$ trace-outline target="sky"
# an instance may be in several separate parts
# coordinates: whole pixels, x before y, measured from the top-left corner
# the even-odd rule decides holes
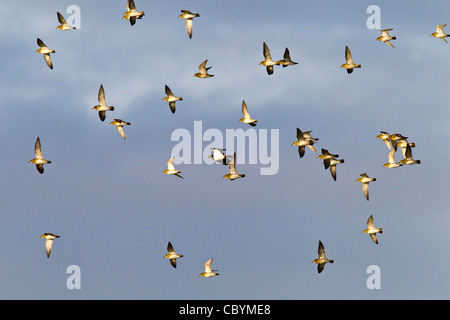
[[[0,37],[3,55],[0,81],[2,154],[0,246],[0,299],[139,299],[160,300],[281,299],[285,300],[346,299],[449,299],[450,243],[445,235],[450,222],[448,158],[449,120],[447,77],[450,71],[449,56],[450,44],[429,36],[438,24],[450,23],[450,4],[445,1],[279,1],[233,0],[211,1],[136,1],[136,7],[146,15],[133,26],[122,18],[127,1],[21,1],[1,6]],[[221,164],[194,163],[193,148],[209,151],[211,141],[193,140],[195,123],[218,132],[241,129],[277,136],[267,148],[278,155],[278,170],[272,175],[261,175],[262,161],[250,164],[250,154],[238,155],[237,171],[246,177],[232,181],[223,178],[229,169]],[[387,161],[388,148],[376,136],[382,131],[402,134],[416,144],[412,154],[421,164],[390,169],[382,167]],[[177,142],[171,138],[176,129],[191,133],[192,161],[174,162],[184,179],[162,174]],[[281,59],[286,46],[297,65],[276,69],[270,77],[259,63],[263,60],[262,43],[266,42],[274,59]],[[381,30],[368,28],[367,8],[375,4],[380,10],[380,28],[392,28],[394,49],[376,40]],[[313,133],[317,154],[308,149],[301,159],[295,146],[296,128]],[[335,182],[318,157],[322,147],[346,160],[338,168]],[[66,10],[73,5],[79,7],[78,30],[58,31],[57,10],[68,19],[73,13]],[[104,85],[107,104],[115,106],[102,123],[94,109],[100,84]],[[50,161],[42,175],[28,161],[34,158],[34,143],[39,135],[44,157]],[[324,244],[327,257],[335,260],[319,274],[312,260],[316,258],[319,239]],[[193,37],[189,40],[180,12],[183,8],[201,14],[193,22]],[[371,214],[376,227],[384,228],[377,246],[363,231]],[[37,50],[36,37],[54,50],[52,71]],[[363,66],[349,75],[343,68],[345,45],[349,47],[355,61]],[[165,85],[182,98],[173,115],[163,98]],[[362,172],[377,179],[370,184],[370,201],[366,200],[357,179]],[[240,122],[242,99],[257,122],[256,128]],[[45,255],[45,240],[39,236],[47,231],[61,236],[54,241],[50,259]],[[211,258],[220,275],[212,278],[199,277],[205,262]],[[180,255],[176,270],[164,256],[169,240]],[[194,77],[200,63],[207,59],[213,78],[203,79]],[[368,289],[369,267],[377,265],[380,288]],[[109,122],[116,118],[132,123],[125,128],[126,141]],[[71,266],[77,266],[80,288],[68,289]],[[218,140],[219,148],[228,142]]]

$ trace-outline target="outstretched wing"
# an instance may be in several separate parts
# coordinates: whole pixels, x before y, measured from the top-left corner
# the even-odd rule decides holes
[[[50,56],[51,55],[47,53],[43,55],[45,61],[48,66],[52,69],[53,69],[53,66],[52,61]]]
[[[173,163],[174,157],[173,155],[167,162],[167,168],[170,170],[175,170]]]
[[[301,159],[304,155],[305,153],[305,146],[300,146],[298,148],[298,152]]]
[[[242,112],[245,118],[251,118],[249,113],[248,110],[247,106],[244,100],[242,102]]]
[[[170,103],[169,101],[169,106],[172,113],[175,113],[176,109],[175,101],[171,101]]]
[[[101,121],[104,121],[106,117],[106,112],[104,111],[99,111],[99,117]]]
[[[372,215],[368,218],[367,223],[368,227],[370,227],[374,228],[373,217],[373,215]]]
[[[444,26],[445,28],[446,24],[440,24],[442,25],[437,25],[436,27],[436,31],[439,33],[444,33],[443,28]]]
[[[337,166],[335,165],[330,165],[330,172],[334,180],[336,181],[337,175],[336,170]]]
[[[206,60],[200,64],[199,67],[199,71],[204,74],[208,73],[207,72],[206,65],[208,60]]]
[[[134,0],[128,0],[127,3],[127,11],[134,11],[136,10],[136,6],[135,5]]]
[[[193,19],[185,19],[185,22],[186,28],[189,38],[192,38],[193,28]]]
[[[99,105],[104,106],[106,106],[105,97],[105,93],[102,83],[99,89],[98,95],[98,99]]]
[[[116,126],[117,129],[119,133],[122,137],[125,141],[126,139],[124,131],[123,126]]]
[[[408,159],[412,159],[412,151],[411,147],[409,143],[408,142],[405,150],[405,158]]]
[[[369,199],[369,183],[362,183],[362,189],[365,196],[368,201]]]
[[[168,96],[174,96],[174,95],[171,90],[166,84],[165,86],[165,92],[167,95]]]
[[[212,272],[211,266],[210,266],[213,259],[214,258],[212,258],[208,260],[204,265],[205,272],[210,273]]]
[[[353,62],[352,55],[350,50],[347,45],[345,49],[345,57],[347,64],[353,64]]]
[[[304,138],[303,133],[298,127],[297,129],[297,139],[300,140]]]
[[[59,23],[63,25],[67,24],[65,19],[64,19],[63,15],[58,12],[57,11],[57,15],[58,21],[61,22]]]
[[[45,244],[46,250],[47,258],[49,258],[51,253],[52,249],[53,240],[47,239]]]
[[[234,153],[234,154],[230,161],[228,167],[229,165],[229,173],[232,174],[237,174],[235,163],[236,163],[236,153]]]
[[[266,60],[272,60],[272,59],[269,48],[268,47],[266,43],[264,41],[263,46],[263,54]]]
[[[396,163],[395,156],[395,150],[392,149],[389,153],[388,156],[388,162],[392,164],[395,164]]]
[[[377,244],[378,244],[378,242],[377,238],[376,233],[373,233],[369,234],[372,240]]]
[[[323,244],[319,239],[318,254],[319,258],[326,258],[325,251]]]
[[[173,253],[175,252],[172,245],[170,241],[169,241],[167,246],[167,250],[169,253]]]
[[[393,48],[395,48],[389,41],[385,41],[386,44]]]
[[[41,144],[40,139],[41,138],[37,137],[35,144],[34,150],[35,156],[38,159],[44,159],[43,156],[41,149]]]
[[[389,29],[385,29],[381,30],[382,37],[383,36],[389,37],[390,36],[388,32],[389,31],[394,30],[391,28]]]
[[[38,38],[37,39],[37,44],[41,47],[46,47],[46,46],[42,40]]]

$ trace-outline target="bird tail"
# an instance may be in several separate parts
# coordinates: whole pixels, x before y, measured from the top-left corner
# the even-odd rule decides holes
[[[391,36],[392,40],[396,40],[396,36],[392,36],[392,38]]]
[[[419,164],[421,163],[421,160],[417,160],[416,163]]]
[[[114,106],[110,106],[110,109],[108,110],[114,111]]]
[[[383,232],[382,228],[379,228],[379,233],[383,233]]]
[[[329,263],[334,263],[334,260],[328,260]]]

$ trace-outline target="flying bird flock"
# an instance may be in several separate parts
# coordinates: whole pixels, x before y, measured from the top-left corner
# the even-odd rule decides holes
[[[379,166],[390,169],[418,164],[422,164],[420,160],[414,159],[412,150],[417,146],[414,142],[410,142],[408,137],[398,133],[390,134],[385,131],[380,131],[376,138],[384,141],[387,148],[387,162]],[[301,63],[292,60],[290,51],[286,46],[282,59],[273,59],[267,43],[263,42],[262,61],[258,64],[266,68],[257,67],[263,71],[261,76],[273,78],[279,67],[300,68]],[[210,158],[216,162],[228,167],[228,174],[225,169],[223,178],[233,181],[243,178],[252,179],[249,175],[243,173],[236,167],[237,161],[237,155],[235,150],[226,155],[224,148],[211,148]],[[320,139],[312,136],[312,130],[304,131],[298,127],[292,129],[292,136],[296,128],[295,140],[290,144],[297,147],[298,156],[297,160],[301,162],[312,153],[317,153],[316,147]],[[322,160],[324,169],[329,171],[333,180],[329,183],[338,183],[337,167],[345,165],[344,159],[339,157],[339,150],[334,150],[328,146],[323,146],[316,158]],[[100,120],[97,125],[104,125],[106,117],[113,115],[120,111],[120,107],[109,106],[106,101],[104,85],[99,83],[98,104],[93,107],[85,106],[96,111]],[[257,114],[257,110],[242,100],[242,118],[236,117],[236,125],[241,122],[254,128],[257,124],[264,123],[264,119],[260,119]],[[126,5],[126,11],[123,15],[123,19],[129,20],[130,27],[126,22],[127,28],[132,28],[138,20],[145,19],[138,23],[144,23],[149,16],[142,11],[138,11],[134,0],[127,0]],[[360,59],[356,51],[354,56],[345,42],[342,46],[345,62],[340,67],[345,68],[349,78],[355,69],[360,69],[364,72],[364,65],[357,63]],[[362,168],[360,177],[356,177],[356,182],[361,183],[364,198],[369,202],[369,185],[375,182],[374,187],[384,182],[370,176],[370,168]],[[39,174],[44,174],[44,164],[58,165],[45,158],[42,151],[40,137],[36,138],[34,149],[35,157],[28,162],[35,164]],[[58,52],[58,44],[53,41],[49,41],[50,49],[41,39],[37,38],[39,48],[36,52],[42,54],[45,62],[50,69],[54,68],[50,55]],[[184,101],[182,97],[174,94],[170,87],[165,83],[164,88],[166,96],[161,99],[169,104],[169,109],[164,108],[166,112],[171,112],[176,118],[180,112],[176,113],[176,103]],[[183,169],[184,177],[180,175],[181,171],[176,169],[173,162],[175,156],[171,155],[169,159],[161,159],[161,165],[166,161],[167,168],[162,173],[168,175],[174,175],[182,179],[175,183],[189,183],[189,176]],[[335,260],[326,258],[324,243],[318,238],[318,258],[311,261],[317,265],[317,273],[322,273],[326,264],[333,264]],[[188,10],[182,9],[178,17],[185,20],[185,26],[189,39],[193,39],[193,19],[201,19],[199,13],[193,13]],[[169,259],[171,266],[178,269],[182,268],[183,261],[177,262],[178,258],[185,257],[175,251],[170,240],[167,246],[167,253],[164,257]],[[214,81],[214,75],[209,73],[211,66],[207,67],[208,59],[203,60],[198,67],[198,72],[193,76],[202,79],[197,81]],[[377,234],[382,234],[383,230],[374,226],[372,213],[367,221],[367,228],[362,232],[369,235],[374,244],[378,244]],[[129,127],[132,123],[112,116],[109,124],[115,126],[121,137],[126,140],[124,127]],[[76,28],[68,24],[62,14],[57,11],[58,30],[66,32],[79,32]],[[375,39],[393,48],[391,41],[398,38],[390,35],[394,29],[389,28],[381,30],[381,36]],[[40,237],[46,239],[45,245],[46,257],[50,257],[53,241],[61,237],[47,232]],[[211,268],[213,258],[209,258],[203,266],[205,271],[199,274],[202,278],[211,278],[220,274]],[[448,36],[443,30],[446,24],[436,25],[436,31],[429,36],[442,39],[445,43]],[[330,255],[339,262],[339,257],[335,257],[331,251]],[[240,113],[236,105],[236,116]],[[58,254],[55,250],[52,259]],[[298,61],[294,52],[293,59]],[[260,53],[260,48],[254,48]],[[51,152],[46,147],[45,152]],[[255,116],[258,120],[254,119],[251,114]],[[358,192],[356,186],[354,192]],[[175,93],[177,88],[173,87]],[[177,14],[173,13],[176,19]],[[336,69],[340,70],[337,64]],[[196,65],[191,68],[196,69]],[[217,77],[221,76],[217,72]],[[91,89],[96,92],[96,88]],[[395,154],[400,151],[400,155]]]

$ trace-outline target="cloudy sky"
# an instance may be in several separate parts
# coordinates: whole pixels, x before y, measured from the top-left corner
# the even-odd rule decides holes
[[[1,6],[0,37],[2,45],[2,74],[0,78],[2,155],[0,245],[0,299],[445,299],[449,298],[450,243],[445,235],[450,224],[448,158],[450,92],[446,83],[450,71],[449,56],[450,44],[429,36],[438,24],[450,23],[450,4],[446,1],[277,1],[237,0],[199,1],[136,1],[137,9],[146,13],[133,27],[122,17],[127,1],[20,1]],[[247,177],[233,181],[222,178],[229,170],[220,164],[177,163],[185,180],[162,174],[173,148],[180,142],[170,139],[177,128],[191,133],[192,150],[209,148],[210,141],[194,142],[194,123],[201,123],[203,133],[209,129],[225,130],[249,129],[257,134],[278,132],[279,138],[267,148],[277,153],[279,170],[274,175],[261,175],[262,158],[250,165],[249,154],[239,156],[238,171]],[[401,133],[417,144],[412,153],[422,164],[391,169],[382,167],[387,161],[388,148],[376,137],[380,132]],[[297,65],[284,68],[277,66],[270,77],[261,65],[263,41],[267,43],[275,60],[281,59],[286,46]],[[367,27],[369,5],[380,7],[380,28],[393,28],[395,50],[376,40],[381,31]],[[313,130],[318,154],[308,149],[301,160],[294,145],[297,127],[304,131]],[[57,31],[57,10],[68,19],[73,14],[66,11],[72,5],[79,6],[79,30]],[[346,160],[338,166],[336,182],[317,157],[322,147]],[[31,163],[36,136],[40,136],[44,157],[52,161],[41,176]],[[115,106],[102,123],[94,109],[100,84],[105,88],[107,104]],[[335,260],[318,275],[315,260],[319,239],[325,246],[327,257]],[[177,18],[183,8],[197,13],[192,40],[188,38],[183,19]],[[49,48],[57,50],[52,56],[54,70],[50,70],[37,50],[36,38],[42,39]],[[377,246],[363,231],[371,213],[376,226],[384,228]],[[350,47],[355,61],[363,66],[349,75],[343,68],[345,45]],[[68,266],[79,266],[81,289],[67,289]],[[379,266],[381,289],[367,288],[368,266]],[[370,184],[370,202],[365,199],[357,179],[364,172],[378,180]],[[167,102],[162,100],[166,83],[178,97],[176,114],[171,113]],[[45,240],[39,236],[47,231],[59,235],[49,259],[45,256]],[[254,128],[240,122],[242,99],[259,124]],[[169,240],[181,255],[175,270],[164,256]],[[198,276],[209,258],[221,275],[207,279]],[[125,129],[126,141],[109,122],[116,117],[132,123]],[[206,58],[213,78],[203,79],[192,77]]]

